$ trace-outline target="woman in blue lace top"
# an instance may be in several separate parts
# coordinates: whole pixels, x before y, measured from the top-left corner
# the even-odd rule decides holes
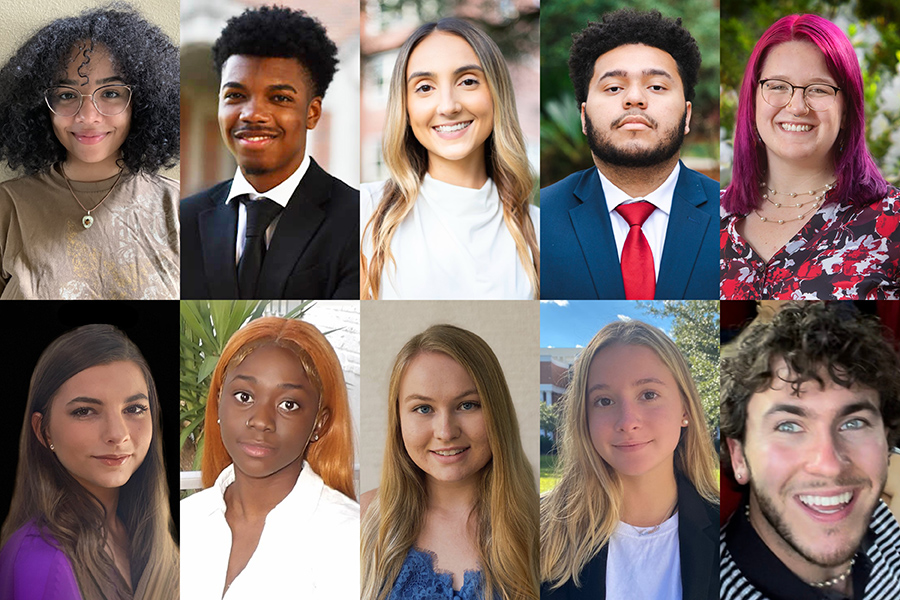
[[[388,433],[380,487],[361,496],[363,514],[361,547],[362,597],[371,600],[481,600],[538,600],[538,498],[529,464],[522,449],[516,415],[501,365],[492,350],[478,335],[451,325],[435,325],[408,341],[397,356],[390,377],[388,403]]]

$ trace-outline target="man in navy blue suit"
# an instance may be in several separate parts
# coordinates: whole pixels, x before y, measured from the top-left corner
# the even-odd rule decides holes
[[[679,159],[681,144],[689,129],[693,96],[701,60],[696,42],[679,20],[663,18],[659,12],[642,12],[626,9],[604,15],[602,22],[592,23],[575,35],[569,61],[570,75],[580,107],[583,127],[596,167],[573,174],[541,191],[542,233],[542,299],[710,299],[719,297],[718,183],[684,166]]]

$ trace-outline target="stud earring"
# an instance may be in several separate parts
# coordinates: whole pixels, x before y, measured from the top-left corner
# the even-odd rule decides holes
[[[682,425],[686,427],[689,423],[688,418],[687,420],[686,418],[682,420]]]
[[[55,446],[51,443],[49,446],[49,447],[51,451],[55,451]]]
[[[739,471],[737,472],[735,472],[735,478],[737,482],[741,483],[743,478],[743,473]]]
[[[317,442],[319,439],[319,435],[317,434],[313,437],[312,441],[315,442]]]
[[[221,422],[220,419],[217,419],[217,424],[219,424],[220,426]]]
[[[245,423],[246,427],[250,428],[249,419],[247,419]]]

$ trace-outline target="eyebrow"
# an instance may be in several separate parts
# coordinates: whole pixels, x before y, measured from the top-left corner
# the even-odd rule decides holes
[[[814,85],[818,83],[823,83],[834,87],[838,87],[834,80],[821,77],[813,77],[808,81],[811,81],[810,85]],[[767,77],[760,77],[760,79],[775,79],[783,81],[790,83],[790,78],[786,75],[776,75],[778,74]]]
[[[763,416],[765,418],[782,412],[806,418],[812,415],[805,407],[794,404],[788,404],[780,403],[772,406]],[[880,410],[869,401],[863,400],[846,405],[838,413],[836,418],[841,418],[859,412],[870,412],[876,414],[880,414]]]
[[[434,402],[433,398],[423,395],[419,394],[410,394],[404,398],[404,402],[408,402],[414,400]],[[477,390],[473,388],[462,393],[451,399],[451,401],[456,401],[469,396],[474,395],[478,395]]]
[[[124,82],[123,78],[119,76],[112,76],[95,81],[99,85],[103,85],[108,83],[119,82]],[[78,85],[77,81],[70,79],[64,79],[60,81],[60,84],[73,85]],[[89,81],[88,83],[80,84],[82,85],[88,85]]]
[[[641,73],[644,77],[657,76],[662,76],[673,81],[675,79],[665,70],[654,68],[650,68],[648,69],[644,69]],[[622,69],[617,69],[608,71],[598,78],[598,81],[608,78],[616,77],[625,78],[629,77],[629,72]]]
[[[68,406],[74,403],[82,403],[102,406],[105,403],[99,399],[87,396],[78,396],[68,401],[65,406]],[[125,404],[140,400],[148,400],[147,395],[139,392],[127,398],[123,403]]]
[[[666,385],[664,382],[657,378],[653,377],[647,377],[634,381],[631,386],[637,386],[644,385],[648,383],[654,383],[658,385]],[[590,387],[587,391],[588,395],[595,391],[609,389],[610,387],[608,384],[600,383]]]
[[[276,385],[276,387],[280,389],[295,390],[302,390],[307,388],[303,385],[298,383],[283,382]],[[258,382],[257,378],[249,375],[242,375],[238,374],[233,377],[232,380],[242,380],[247,381],[256,385]]]
[[[475,64],[461,66],[454,70],[453,75],[455,76],[467,71],[477,70],[483,73],[484,71],[482,67]],[[411,81],[416,78],[421,77],[434,78],[436,73],[428,71],[419,71],[413,73],[408,77],[407,82]]]

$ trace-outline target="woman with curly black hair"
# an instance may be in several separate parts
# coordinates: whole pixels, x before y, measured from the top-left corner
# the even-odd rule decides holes
[[[0,70],[0,159],[25,175],[0,184],[0,298],[107,298],[178,298],[179,288],[178,182],[158,174],[158,169],[176,165],[179,151],[179,53],[167,36],[127,4],[118,3],[51,22],[28,39]]]

